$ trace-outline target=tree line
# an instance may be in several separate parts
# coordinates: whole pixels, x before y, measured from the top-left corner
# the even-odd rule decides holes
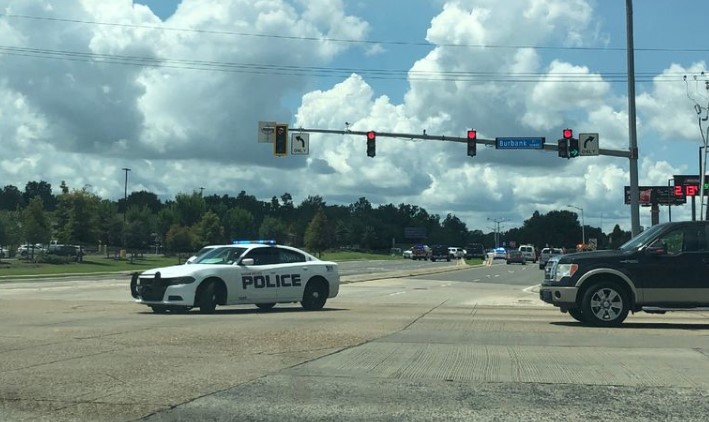
[[[63,180],[56,195],[47,181],[30,181],[23,191],[10,184],[0,190],[0,245],[7,245],[11,248],[21,244],[47,244],[51,242],[89,246],[98,245],[144,252],[153,248],[174,252],[190,252],[208,244],[228,243],[236,239],[270,239],[315,251],[344,248],[371,251],[388,251],[394,247],[407,247],[416,242],[462,246],[472,243],[481,243],[487,247],[495,247],[495,232],[477,229],[471,230],[453,213],[443,217],[411,204],[387,204],[375,206],[363,197],[348,205],[328,205],[320,195],[309,196],[296,206],[288,192],[265,201],[241,191],[237,196],[219,195],[204,196],[199,192],[179,193],[172,199],[162,201],[153,192],[139,191],[115,201],[101,198],[86,187],[71,190]],[[523,225],[499,234],[498,243],[534,244],[539,247],[547,245],[572,247],[578,243],[581,230],[577,214],[563,210],[542,214],[535,212]],[[629,232],[624,232],[617,226],[609,238],[598,228],[586,226],[587,237],[597,237],[600,246],[617,246],[629,237]],[[406,229],[414,227],[425,232],[427,237],[420,239],[409,239],[404,236]]]

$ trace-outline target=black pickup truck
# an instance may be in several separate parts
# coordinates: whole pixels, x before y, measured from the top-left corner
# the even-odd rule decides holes
[[[625,320],[629,312],[663,313],[667,311],[709,308],[709,221],[704,221],[666,223],[651,227],[622,245],[619,249],[576,253],[553,257],[546,266],[544,280],[540,289],[540,299],[557,307],[582,323],[598,326],[618,326]]]

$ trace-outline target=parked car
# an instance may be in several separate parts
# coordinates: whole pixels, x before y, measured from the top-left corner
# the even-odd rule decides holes
[[[437,260],[445,260],[450,261],[451,257],[449,253],[449,248],[444,245],[434,245],[431,252],[430,261],[434,262]]]
[[[474,258],[485,259],[486,254],[484,246],[480,243],[473,243],[465,246],[465,258],[468,259]]]
[[[466,257],[465,256],[465,251],[463,248],[457,247],[449,247],[448,249],[448,253],[451,259],[458,259]]]
[[[412,259],[413,255],[413,248],[410,248],[402,252],[402,254],[403,258],[408,259]]]
[[[518,250],[511,249],[506,252],[506,264],[517,263],[524,265],[526,264],[526,259],[523,253],[519,250]]]
[[[561,248],[543,248],[540,254],[539,261],[539,268],[543,270],[547,263],[547,262],[552,256],[563,255],[564,253]]]
[[[4,258],[9,257],[9,252],[7,248],[1,247],[0,248],[0,258]]]

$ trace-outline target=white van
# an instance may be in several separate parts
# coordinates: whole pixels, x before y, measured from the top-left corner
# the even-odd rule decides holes
[[[526,261],[531,261],[535,264],[537,262],[537,258],[535,248],[533,245],[522,245],[519,247],[519,251],[523,253],[522,254],[524,257]]]

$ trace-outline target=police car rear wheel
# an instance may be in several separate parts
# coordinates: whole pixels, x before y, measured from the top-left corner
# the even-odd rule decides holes
[[[269,310],[273,308],[276,304],[277,303],[259,303],[261,304],[256,304],[257,307],[262,310]]]
[[[217,305],[218,299],[216,286],[216,282],[209,282],[201,291],[199,298],[199,308],[200,313],[205,314],[210,314],[214,313]]]
[[[306,286],[301,304],[305,310],[319,310],[323,308],[327,298],[327,290],[324,282],[320,280],[310,280]]]

